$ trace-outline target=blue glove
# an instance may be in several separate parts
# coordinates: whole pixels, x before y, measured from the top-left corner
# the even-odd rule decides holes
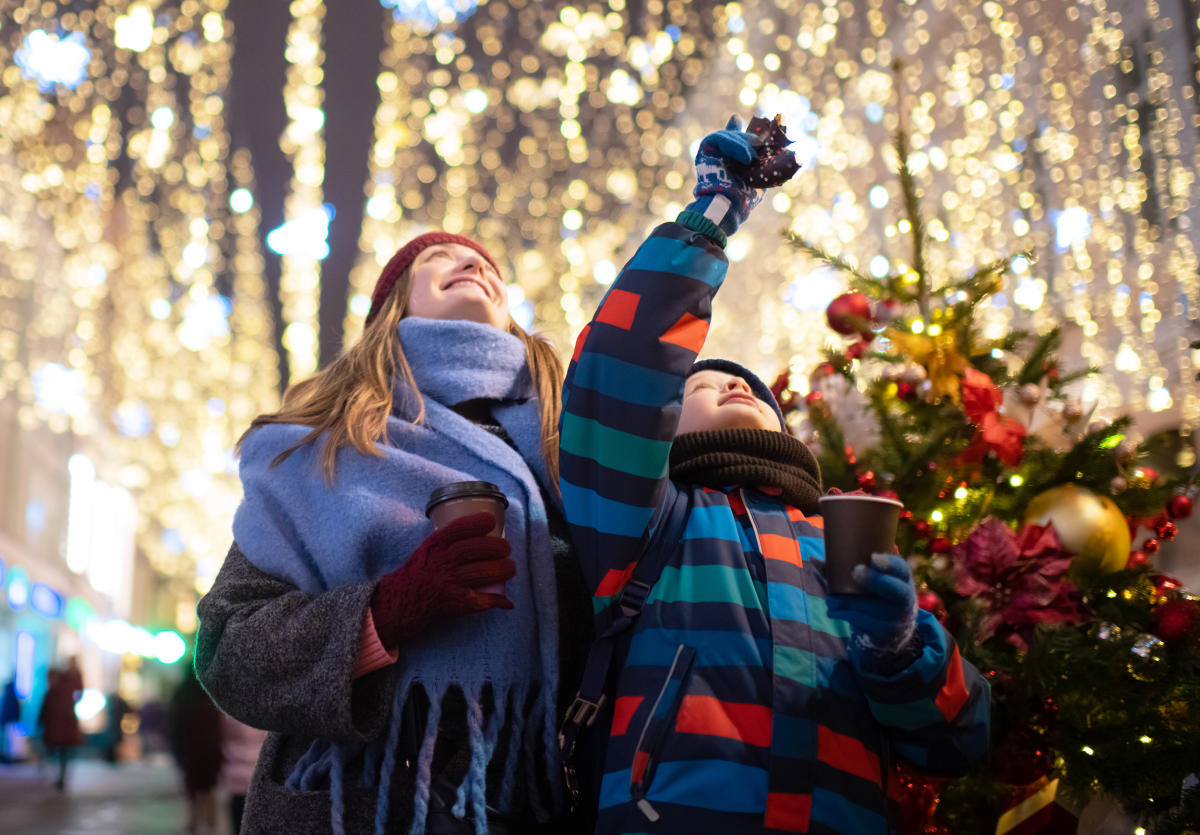
[[[763,140],[752,134],[743,132],[740,119],[736,115],[731,117],[725,129],[710,134],[701,141],[695,161],[698,182],[694,190],[695,201],[684,210],[708,219],[727,236],[733,234],[754,208],[762,201],[764,190],[748,186],[731,168],[748,166],[758,159],[758,150]]]
[[[891,673],[908,666],[920,653],[921,647],[916,632],[918,606],[917,595],[911,572],[904,558],[895,554],[875,553],[869,563],[855,567],[853,577],[863,594],[830,594],[827,603],[829,614],[851,624],[850,648],[852,656],[856,655],[877,671]]]

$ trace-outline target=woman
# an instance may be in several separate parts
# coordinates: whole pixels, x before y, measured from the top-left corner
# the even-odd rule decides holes
[[[244,832],[409,831],[417,833],[573,831],[559,816],[564,805],[555,737],[562,702],[574,691],[582,649],[590,637],[590,606],[559,508],[556,448],[562,365],[548,344],[523,332],[511,319],[498,268],[482,246],[463,236],[437,232],[419,236],[393,255],[376,285],[363,336],[328,367],[288,390],[281,411],[257,418],[239,443],[244,499],[234,519],[234,544],[212,588],[199,605],[197,672],[220,706],[239,720],[270,731],[246,803]],[[424,510],[432,489],[466,479],[492,482],[507,495],[504,540],[487,536],[492,520],[477,514],[433,532]],[[506,581],[503,596],[480,590]]]
[[[65,668],[47,670],[47,687],[39,715],[39,723],[42,728],[43,742],[47,750],[58,762],[58,775],[54,786],[60,791],[64,791],[69,759],[74,749],[84,744],[84,739],[75,710],[83,689],[83,682],[76,658],[71,656]]]

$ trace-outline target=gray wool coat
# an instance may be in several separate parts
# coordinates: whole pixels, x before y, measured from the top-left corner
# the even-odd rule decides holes
[[[393,665],[357,678],[352,677],[360,633],[373,589],[373,583],[350,585],[318,594],[306,593],[255,568],[234,543],[210,591],[200,600],[195,664],[199,679],[219,706],[239,721],[269,731],[247,797],[242,833],[330,833],[331,800],[330,791],[294,791],[283,786],[288,774],[316,737],[358,743],[385,731],[397,677]],[[357,787],[356,774],[346,773],[344,819],[346,833],[373,832],[377,789]],[[391,788],[389,831],[406,831],[411,818],[414,772],[398,762]]]

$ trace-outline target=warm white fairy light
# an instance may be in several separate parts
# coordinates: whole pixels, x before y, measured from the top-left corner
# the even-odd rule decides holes
[[[295,380],[310,376],[317,368],[318,354],[321,261],[329,251],[323,246],[330,215],[323,207],[323,190],[325,161],[323,93],[322,89],[324,54],[322,45],[325,8],[324,0],[294,0],[289,7],[292,19],[288,29],[285,52],[288,64],[283,95],[288,122],[279,144],[292,164],[294,172],[284,204],[285,226],[274,232],[282,234],[281,242],[267,241],[281,256],[280,298],[284,323],[283,343],[287,356],[290,379]],[[315,242],[318,248],[294,246],[298,243]]]

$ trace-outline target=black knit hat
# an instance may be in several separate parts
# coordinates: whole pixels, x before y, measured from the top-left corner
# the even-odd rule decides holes
[[[718,358],[711,358],[695,362],[688,373],[688,377],[700,371],[712,370],[739,377],[747,383],[756,397],[771,407],[779,420],[781,431],[787,431],[782,411],[777,401],[765,383],[748,369],[732,361]]]

